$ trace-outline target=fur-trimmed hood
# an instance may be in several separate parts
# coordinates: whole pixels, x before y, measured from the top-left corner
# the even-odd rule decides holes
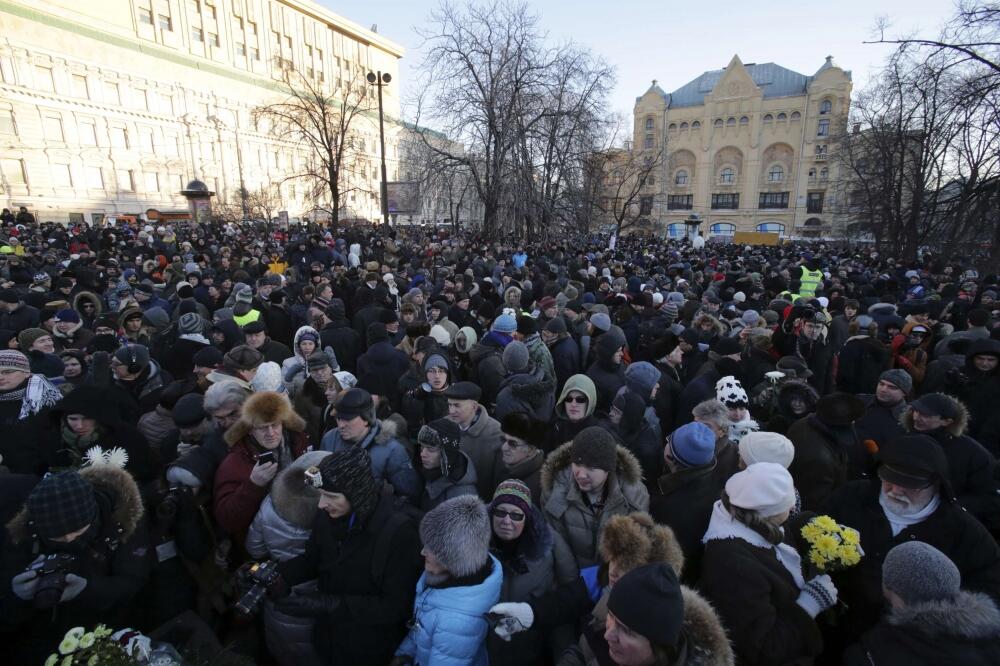
[[[644,565],[656,562],[665,562],[671,566],[679,578],[683,573],[684,559],[683,553],[672,529],[668,526],[656,524],[647,513],[635,512],[628,515],[620,515],[609,518],[604,527],[600,537],[599,552],[603,561],[609,564],[614,560],[622,570],[628,571]]]
[[[118,537],[120,541],[127,541],[135,531],[144,512],[144,508],[138,487],[131,474],[115,465],[86,466],[78,471],[81,476],[92,484],[99,498],[99,506],[109,506],[112,525],[103,526],[105,530],[117,531],[119,525],[123,531]],[[7,529],[13,543],[17,544],[25,542],[32,538],[31,532],[28,526],[29,519],[26,507],[22,508],[16,516],[7,523]]]
[[[987,639],[1000,640],[1000,611],[993,600],[981,592],[961,591],[955,599],[926,602],[892,609],[886,615],[886,621],[893,626],[910,628],[932,636],[946,635],[966,640],[982,640]]]
[[[552,491],[560,473],[568,470],[571,463],[571,454],[572,442],[567,442],[555,449],[547,458],[541,472],[541,485],[543,496],[549,495]],[[625,484],[642,484],[642,471],[641,466],[636,457],[625,447],[617,445],[617,463],[614,475],[618,480]]]
[[[305,482],[305,470],[320,463],[331,452],[323,451],[312,451],[304,454],[294,461],[277,475],[271,487],[270,495],[276,513],[285,520],[303,529],[310,527],[314,519],[320,494],[318,490]]]
[[[682,630],[687,642],[686,651],[685,666],[733,666],[735,659],[730,643],[718,614],[708,601],[692,588],[681,585],[684,608]]]
[[[947,394],[942,394],[954,404],[958,414],[957,418],[945,429],[949,434],[955,437],[959,437],[966,434],[970,419],[969,411],[962,402]],[[915,428],[913,422],[913,408],[909,405],[902,413],[900,417],[900,423],[907,432],[914,432]]]
[[[294,410],[286,394],[270,391],[266,391],[252,394],[243,404],[240,419],[225,432],[224,439],[230,447],[234,445],[248,435],[256,424],[281,422],[285,429],[295,432],[304,432],[306,423]]]
[[[815,407],[818,402],[820,397],[818,393],[806,380],[796,379],[787,379],[780,383],[777,390],[777,400],[780,411],[784,414],[791,414],[791,402],[794,397],[800,397],[809,407],[807,412],[811,413],[815,411]]]
[[[89,291],[81,291],[73,297],[72,308],[82,315],[82,305],[83,301],[91,301],[95,306],[93,316],[95,318],[101,314],[103,310],[102,298]]]

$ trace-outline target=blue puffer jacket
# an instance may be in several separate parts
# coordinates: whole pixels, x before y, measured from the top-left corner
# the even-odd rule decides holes
[[[414,606],[414,625],[396,652],[397,655],[408,655],[412,657],[414,666],[487,666],[486,635],[489,627],[484,615],[499,601],[503,577],[502,566],[491,554],[492,571],[483,582],[473,586],[436,588],[427,587],[424,573],[418,581]]]
[[[406,449],[396,436],[396,426],[391,420],[375,422],[368,434],[359,444],[368,451],[371,461],[371,470],[376,481],[383,481],[392,485],[396,495],[405,496],[415,503],[421,495],[422,485],[418,474]],[[321,450],[333,452],[346,448],[349,444],[343,440],[338,429],[334,428],[326,433],[321,442]]]

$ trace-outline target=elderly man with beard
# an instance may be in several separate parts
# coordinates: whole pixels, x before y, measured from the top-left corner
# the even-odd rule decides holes
[[[908,434],[884,444],[878,452],[877,478],[850,482],[833,494],[826,505],[827,513],[840,523],[858,529],[865,555],[860,564],[834,575],[834,581],[848,609],[844,618],[842,638],[853,640],[874,625],[882,608],[882,560],[894,546],[911,541],[921,541],[933,546],[949,557],[959,569],[965,589],[986,593],[995,600],[1000,598],[1000,547],[981,523],[956,502],[949,479],[948,463],[940,445],[930,435]]]

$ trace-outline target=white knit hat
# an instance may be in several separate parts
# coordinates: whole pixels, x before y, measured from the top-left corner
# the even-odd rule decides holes
[[[793,460],[795,451],[792,442],[786,437],[778,433],[770,432],[751,432],[741,438],[738,445],[740,457],[747,466],[763,462],[776,463],[787,469]]]
[[[451,337],[448,331],[441,325],[436,324],[431,327],[429,334],[440,346],[445,347],[449,346],[451,342]]]
[[[790,510],[795,505],[795,493],[792,477],[786,469],[777,463],[761,462],[749,466],[746,470],[736,473],[726,482],[725,489],[731,504],[737,507],[758,512],[763,517],[774,516]]]

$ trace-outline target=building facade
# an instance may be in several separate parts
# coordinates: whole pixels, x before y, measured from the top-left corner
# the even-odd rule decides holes
[[[275,213],[286,210],[290,217],[313,216],[317,207],[330,202],[310,200],[308,184],[289,176],[303,172],[311,156],[305,146],[278,139],[254,123],[252,109],[282,99],[281,70],[290,66],[334,97],[375,70],[390,74],[393,82],[383,88],[388,180],[398,180],[400,122],[398,62],[404,50],[398,45],[307,0],[107,0],[83,2],[66,0],[0,0],[0,163],[0,199],[5,207],[26,205],[41,220],[93,222],[110,215],[187,208],[180,191],[192,178],[204,181],[217,195],[213,205],[240,206],[241,189],[269,196]],[[353,128],[347,188],[339,214],[342,219],[381,220],[378,113],[366,112]]]
[[[806,76],[772,63],[746,65],[735,55],[725,69],[707,72],[668,94],[656,82],[635,102],[632,153],[654,167],[645,181],[638,206],[649,222],[662,234],[677,238],[686,235],[685,220],[697,215],[702,236],[728,238],[738,231],[774,232],[786,237],[830,237],[842,233],[837,198],[838,167],[834,140],[846,126],[852,87],[850,72],[842,70],[829,57],[813,76]]]

